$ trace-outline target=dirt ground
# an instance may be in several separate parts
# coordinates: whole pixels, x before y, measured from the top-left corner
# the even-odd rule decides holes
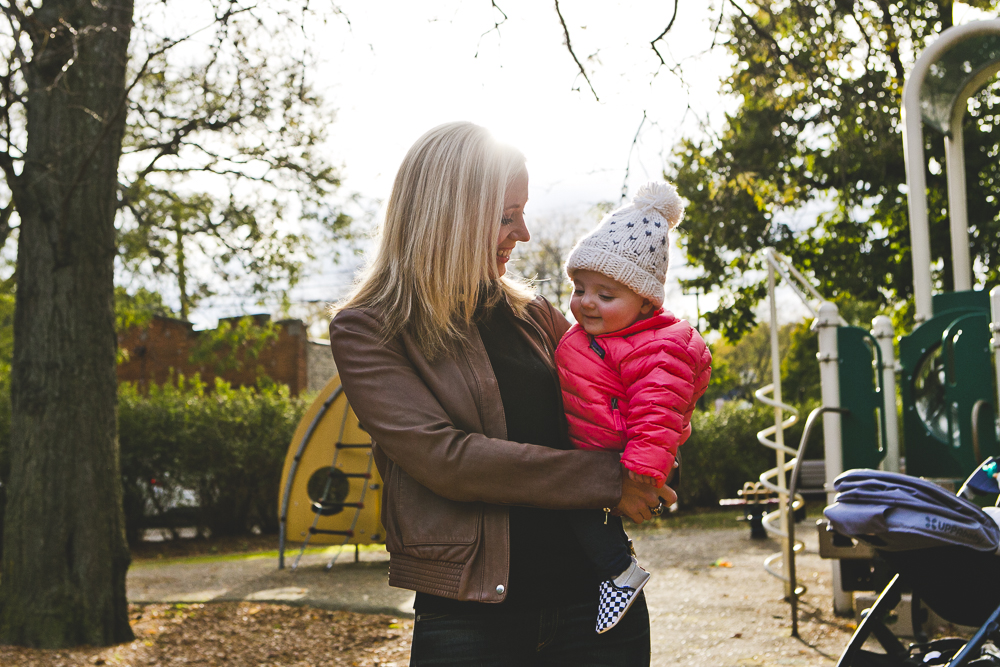
[[[806,547],[796,560],[798,580],[808,588],[799,602],[798,626],[799,638],[791,637],[790,605],[784,601],[783,583],[763,570],[763,559],[781,549],[777,540],[751,540],[744,530],[662,529],[638,533],[635,542],[639,561],[655,575],[645,589],[650,610],[654,667],[671,665],[737,667],[790,665],[801,666],[834,665],[854,630],[853,620],[836,617],[832,611],[831,562],[818,558],[816,531],[801,524],[799,530]]]
[[[221,602],[206,604],[159,604],[130,607],[131,622],[136,638],[133,642],[103,649],[89,648],[55,651],[0,647],[0,665],[7,667],[86,667],[100,665],[128,667],[182,665],[249,667],[278,665],[293,667],[317,667],[358,665],[387,667],[407,665],[412,621],[380,615],[371,615],[271,604]]]
[[[782,582],[763,571],[763,559],[780,548],[777,540],[751,540],[747,528],[679,528],[666,521],[654,527],[632,531],[640,563],[654,575],[645,589],[652,622],[653,666],[681,665],[722,667],[834,665],[853,631],[853,620],[833,616],[830,586],[831,563],[818,558],[815,529],[801,523],[799,530],[807,548],[796,559],[800,579],[808,588],[799,607],[799,638],[790,637],[790,607],[783,599]],[[143,665],[318,666],[348,665],[389,667],[407,665],[412,621],[403,610],[394,615],[357,613],[244,599],[240,601],[133,605],[131,612],[136,641],[112,648],[42,651],[0,646],[0,665],[15,667],[72,667],[90,665],[117,665],[135,667]],[[138,577],[153,573],[161,580],[170,572],[186,572],[191,566],[162,561],[171,555],[160,555],[161,564],[146,568],[140,560],[130,573],[130,598]],[[324,575],[347,585],[357,568],[348,561]],[[359,588],[376,586],[369,577]],[[226,568],[240,568],[243,561],[234,561]],[[260,546],[247,544],[243,552]],[[153,550],[146,558],[158,559]]]

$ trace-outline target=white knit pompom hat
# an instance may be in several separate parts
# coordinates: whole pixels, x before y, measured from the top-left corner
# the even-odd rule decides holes
[[[664,295],[664,284],[669,261],[669,246],[668,231],[679,224],[684,206],[673,185],[651,181],[640,187],[632,202],[608,214],[595,230],[581,240],[570,253],[565,269],[571,280],[576,270],[591,270],[611,278],[625,285],[641,296],[649,298],[656,308],[662,306]]]

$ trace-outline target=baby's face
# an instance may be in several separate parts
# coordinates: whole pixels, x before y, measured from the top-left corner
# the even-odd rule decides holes
[[[649,315],[653,309],[650,300],[640,296],[624,285],[602,274],[588,270],[577,270],[573,275],[574,291],[571,303],[571,310],[576,320],[588,334],[595,335],[610,333],[624,329]]]

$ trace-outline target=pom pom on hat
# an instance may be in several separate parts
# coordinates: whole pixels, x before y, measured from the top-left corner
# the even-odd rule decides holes
[[[633,200],[633,205],[640,210],[652,209],[659,213],[667,222],[671,230],[679,224],[683,210],[683,205],[674,185],[663,183],[651,182],[641,185]]]
[[[669,262],[669,243],[668,230],[679,225],[684,206],[673,185],[651,181],[640,187],[631,203],[616,210],[605,217],[595,230],[582,239],[571,252],[564,269],[571,279],[576,270],[591,270],[616,280],[652,302],[658,309],[663,303],[665,277]]]

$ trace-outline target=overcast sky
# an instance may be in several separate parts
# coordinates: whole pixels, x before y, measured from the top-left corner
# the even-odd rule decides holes
[[[720,91],[720,82],[734,64],[723,47],[715,45],[718,1],[683,0],[670,30],[657,42],[664,64],[649,45],[670,23],[675,3],[663,0],[563,0],[560,4],[574,51],[590,78],[593,92],[566,47],[564,31],[552,0],[437,0],[428,3],[409,0],[340,0],[343,16],[310,27],[322,61],[314,72],[314,84],[337,114],[329,129],[328,151],[343,175],[342,197],[356,194],[377,220],[379,202],[386,200],[395,171],[406,150],[423,132],[443,122],[466,119],[484,125],[526,153],[532,181],[527,221],[538,228],[545,220],[581,214],[598,202],[620,201],[623,185],[630,196],[645,180],[659,178],[678,140],[721,126],[725,111],[734,109],[737,102]],[[338,263],[331,257],[320,257],[291,295],[295,301],[333,301],[344,293],[359,262],[350,256]],[[221,294],[206,300],[191,316],[198,328],[214,327],[218,317],[268,309]],[[672,253],[665,305],[683,318],[696,319],[695,297],[682,295],[675,278],[690,271],[679,253]],[[955,22],[974,20],[979,14],[959,5]],[[793,302],[786,301],[785,313],[796,313]],[[712,306],[711,297],[702,299],[702,309]],[[364,220],[360,207],[350,210]],[[12,242],[4,251],[13,256]]]
[[[534,0],[497,0],[498,10],[488,1],[451,0],[432,2],[346,0],[338,3],[347,18],[316,29],[325,62],[315,74],[317,86],[337,110],[336,120],[329,130],[329,148],[342,168],[344,193],[358,193],[375,207],[387,198],[395,172],[408,147],[425,131],[443,122],[466,119],[483,125],[527,154],[531,183],[527,222],[581,213],[601,201],[619,201],[624,184],[630,196],[645,180],[661,178],[663,166],[678,139],[699,133],[703,123],[720,123],[726,102],[719,93],[719,82],[731,65],[722,47],[713,48],[715,13],[707,2],[681,2],[673,26],[656,45],[667,63],[663,65],[649,44],[670,24],[674,3],[658,1],[563,0],[560,4],[574,51],[590,77],[596,98],[565,45],[564,31],[553,3]],[[336,265],[327,257],[293,294],[296,299],[332,300],[343,293],[357,264],[349,261]],[[199,325],[211,326],[228,304],[220,300],[217,307],[202,308],[193,316]],[[675,293],[668,307],[695,320],[695,301]],[[671,267],[679,267],[684,261],[675,253]]]

